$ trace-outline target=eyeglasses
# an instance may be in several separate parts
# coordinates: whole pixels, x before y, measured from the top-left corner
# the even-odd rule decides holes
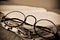
[[[14,11],[10,12],[2,17],[1,22],[2,24],[3,22],[2,26],[4,23],[4,28],[15,33],[19,36],[24,40],[24,38],[31,39],[35,40],[35,39],[40,37],[46,39],[47,39],[46,36],[50,36],[46,34],[50,34],[49,33],[53,35],[56,33],[56,31],[54,32],[55,31],[51,29],[42,25],[43,26],[39,26],[41,23],[38,25],[37,24],[38,22],[43,21],[44,22],[45,21],[54,25],[54,29],[56,30],[56,26],[51,20],[45,19],[41,19],[37,21],[36,17],[32,15],[29,15],[25,16],[22,12],[18,11]],[[28,17],[33,17],[35,21],[34,20],[34,24],[30,24],[26,22]],[[30,26],[32,26],[34,31],[32,31],[23,27],[24,24]],[[24,20],[19,19],[22,17],[19,17],[22,13],[22,16],[23,14]],[[15,15],[15,12],[17,16],[18,13],[19,16],[18,17],[14,16],[16,17],[12,16]],[[12,13],[12,15],[8,15],[11,14]],[[0,11],[0,13],[1,13],[1,12]],[[20,15],[19,14],[20,12]]]

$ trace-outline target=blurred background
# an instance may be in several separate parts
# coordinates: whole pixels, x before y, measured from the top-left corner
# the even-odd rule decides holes
[[[58,13],[59,15],[60,13],[60,0],[0,0],[0,5],[23,5],[28,6],[41,7],[46,8],[48,10],[54,11]]]

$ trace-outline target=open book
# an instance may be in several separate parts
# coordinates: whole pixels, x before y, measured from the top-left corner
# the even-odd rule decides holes
[[[60,15],[56,14],[55,12],[49,11],[44,8],[30,7],[29,6],[16,6],[15,4],[13,7],[12,5],[2,5],[0,6],[0,12],[4,13],[4,15],[8,14],[7,16],[7,18],[17,18],[23,20],[24,22],[26,16],[28,16],[28,15],[33,15],[37,19],[37,21],[41,19],[48,19],[48,20],[51,20],[55,25],[60,25],[60,21],[59,20],[60,20]],[[41,21],[36,24],[40,26],[46,27],[50,29],[55,33],[57,32],[57,28],[51,22],[48,21]],[[34,29],[33,28],[34,28],[35,19],[33,17],[29,17],[26,20],[27,23],[32,24],[33,26],[31,26],[24,24],[23,24],[21,29],[23,28],[28,29],[30,31],[34,32]],[[36,28],[35,32],[37,30],[38,33],[40,33],[42,36],[47,37],[47,38],[53,36],[53,34],[50,34],[50,33],[45,33],[45,31],[43,31]],[[2,23],[2,25],[5,29],[9,29],[10,31],[15,32],[17,34],[18,34],[17,31],[19,31],[17,29],[21,30],[19,28],[16,27],[16,28],[13,26],[13,28],[12,29],[9,29],[10,27],[7,27],[7,26],[6,27],[4,23]],[[10,20],[5,22],[8,25],[12,26],[11,25],[18,25],[19,23],[16,22],[13,22]],[[40,37],[38,39],[36,38],[36,40],[43,39]],[[25,16],[22,15],[22,14],[20,14],[22,12]],[[8,13],[11,13],[11,14],[8,14]],[[22,36],[24,36],[23,34]],[[20,11],[18,12],[18,11]],[[9,23],[11,23],[9,24]],[[46,29],[46,30],[48,30]],[[24,30],[23,30],[25,32]],[[28,33],[28,31],[27,32]],[[18,21],[18,20],[17,21]],[[5,27],[4,27],[5,26]],[[21,36],[21,35],[20,35]],[[34,38],[33,38],[34,39]],[[27,39],[26,39],[27,40]],[[31,40],[31,39],[30,40]]]

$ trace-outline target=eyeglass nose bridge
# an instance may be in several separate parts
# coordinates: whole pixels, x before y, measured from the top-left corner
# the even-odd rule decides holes
[[[28,15],[27,17],[26,15],[24,22],[26,22],[28,17],[32,17],[36,20],[35,21],[34,23],[37,21],[36,17],[32,15]],[[34,24],[33,24],[33,25],[34,25]]]

